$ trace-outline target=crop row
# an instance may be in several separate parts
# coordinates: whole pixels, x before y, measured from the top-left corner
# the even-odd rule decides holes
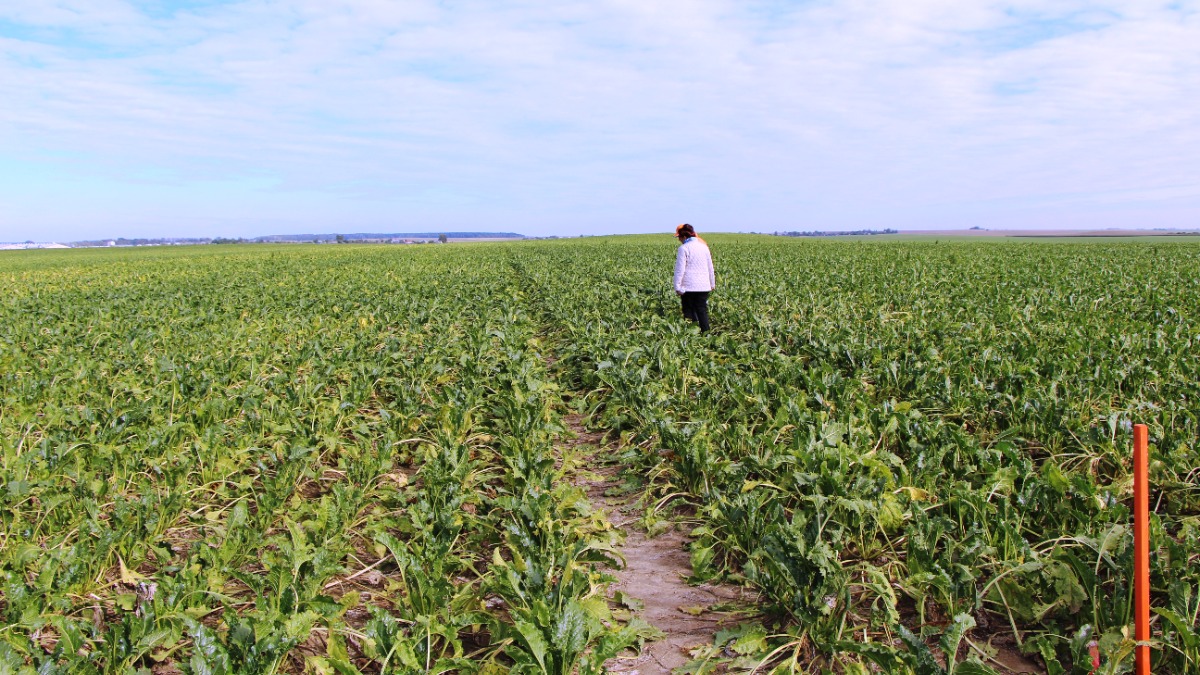
[[[397,260],[389,249],[221,249],[191,253],[64,253],[5,272],[8,294],[0,306],[0,446],[4,459],[0,485],[0,574],[3,584],[0,668],[16,673],[144,672],[161,664],[194,673],[447,671],[496,667],[516,672],[590,672],[646,631],[610,621],[599,563],[613,563],[608,526],[564,479],[555,442],[562,434],[559,393],[549,378],[537,331],[504,262],[436,252],[431,248]]]

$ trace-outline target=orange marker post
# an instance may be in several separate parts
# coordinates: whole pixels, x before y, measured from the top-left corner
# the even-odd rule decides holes
[[[1148,433],[1146,424],[1137,424],[1133,426],[1134,438],[1134,507],[1135,511],[1134,526],[1135,550],[1135,638],[1138,643],[1136,651],[1136,675],[1150,675],[1150,648],[1148,644],[1150,637],[1149,619],[1150,611],[1149,541],[1148,490]]]

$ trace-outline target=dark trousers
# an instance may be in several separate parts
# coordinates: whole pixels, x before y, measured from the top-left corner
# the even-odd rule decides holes
[[[701,332],[708,331],[710,326],[707,303],[710,292],[686,292],[681,295],[682,310],[684,317],[689,320],[698,322]]]

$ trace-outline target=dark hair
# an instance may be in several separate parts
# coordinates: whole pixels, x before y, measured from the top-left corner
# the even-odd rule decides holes
[[[692,237],[696,236],[694,228],[689,224],[681,224],[676,229],[676,237]]]

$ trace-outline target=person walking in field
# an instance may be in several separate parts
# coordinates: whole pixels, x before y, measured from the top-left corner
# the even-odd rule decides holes
[[[694,228],[689,224],[681,224],[676,229],[676,236],[680,242],[677,252],[674,274],[674,290],[681,297],[683,315],[687,319],[698,323],[702,332],[708,331],[710,326],[707,304],[710,293],[715,287],[715,273],[711,253],[706,243],[696,235]]]

